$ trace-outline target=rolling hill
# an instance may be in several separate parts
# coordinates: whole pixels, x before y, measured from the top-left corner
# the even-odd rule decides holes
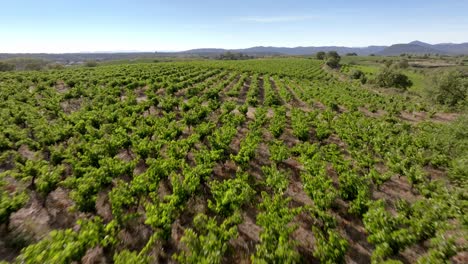
[[[417,55],[426,54],[456,55],[468,54],[468,43],[454,44],[453,43],[431,44],[419,41],[414,41],[407,44],[395,44],[388,47],[377,53],[378,55],[389,56],[399,55],[403,53],[414,54],[419,54]]]
[[[243,49],[194,49],[182,52],[182,53],[195,54],[220,54],[226,52],[238,52],[252,55],[261,54],[263,55],[268,54],[273,55],[277,54],[288,55],[309,55],[314,54],[320,51],[336,51],[340,54],[353,53],[360,55],[366,55],[375,54],[385,56],[390,56],[399,55],[403,53],[414,54],[434,54],[451,55],[468,54],[468,43],[455,44],[451,43],[431,44],[419,41],[414,41],[406,44],[396,44],[389,46],[378,46],[356,47],[331,46],[283,47],[260,46]]]

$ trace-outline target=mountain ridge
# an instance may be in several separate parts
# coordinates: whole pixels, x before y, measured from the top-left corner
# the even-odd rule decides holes
[[[256,53],[269,54],[298,55],[310,55],[322,51],[327,52],[332,50],[337,52],[342,55],[348,53],[355,53],[359,55],[368,55],[372,54],[389,56],[394,55],[399,55],[403,53],[412,54],[428,54],[455,55],[463,55],[468,54],[468,42],[462,43],[448,43],[430,44],[417,40],[407,43],[395,44],[388,46],[372,45],[364,47],[329,46],[308,46],[286,47],[262,46],[258,46],[241,49],[229,49],[211,48],[193,49],[179,52],[188,54],[207,53],[212,54],[230,52],[237,52],[249,54],[258,54]]]

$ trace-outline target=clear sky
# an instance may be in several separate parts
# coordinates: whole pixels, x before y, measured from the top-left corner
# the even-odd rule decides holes
[[[352,46],[385,45],[419,40],[431,43],[450,42],[468,42],[468,0],[394,0],[390,1],[376,0],[319,0],[291,0],[287,1],[259,0],[195,0],[191,1],[173,0],[74,0],[0,0],[0,52],[49,52],[54,53],[92,51],[172,51],[196,48],[245,48],[253,46],[282,46],[286,47],[332,45]]]

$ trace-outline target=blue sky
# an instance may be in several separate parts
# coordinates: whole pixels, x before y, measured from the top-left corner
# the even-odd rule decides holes
[[[74,1],[58,0],[0,0],[0,52],[53,52],[110,51],[129,51],[184,50],[194,48],[244,48],[254,46],[304,46],[335,45],[352,46],[385,45],[419,40],[431,43],[448,42],[468,42],[468,0],[453,0],[435,1],[431,0],[355,1],[336,0],[328,1],[301,0],[279,1],[253,0],[227,1],[204,0],[192,1],[170,0],[128,0],[78,0]]]

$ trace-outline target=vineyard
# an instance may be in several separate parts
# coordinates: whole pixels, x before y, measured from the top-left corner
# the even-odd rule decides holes
[[[462,113],[444,113],[436,106],[409,95],[374,91],[356,82],[341,79],[323,67],[321,60],[287,58],[234,61],[205,61],[150,63],[73,68],[49,71],[0,73],[0,261],[19,263],[258,263],[460,263],[467,261],[467,228],[468,116]]]

